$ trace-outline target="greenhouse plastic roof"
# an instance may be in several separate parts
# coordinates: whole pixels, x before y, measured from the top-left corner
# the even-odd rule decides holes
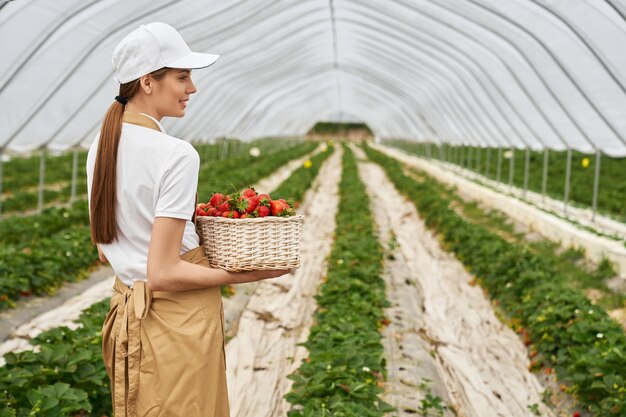
[[[586,152],[601,151],[612,156],[626,156],[626,0],[363,0],[222,1],[20,0],[0,3],[0,149],[23,152],[42,147],[59,150],[91,144],[107,109],[118,92],[110,60],[115,45],[138,25],[160,20],[177,28],[193,50],[221,54],[220,60],[210,68],[192,71],[198,92],[192,96],[185,118],[163,120],[168,133],[189,141],[204,141],[219,137],[236,137],[246,140],[258,137],[303,135],[319,120],[325,120],[340,112],[364,121],[379,138],[402,138],[439,143],[561,150],[569,148]]]

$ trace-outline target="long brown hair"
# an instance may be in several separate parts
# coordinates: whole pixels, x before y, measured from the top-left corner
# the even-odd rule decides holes
[[[91,236],[93,244],[99,243],[108,244],[118,239],[115,211],[117,203],[116,196],[116,171],[118,147],[122,129],[122,120],[125,106],[116,100],[108,109],[102,124],[97,151],[92,183],[90,207]],[[140,89],[140,80],[138,79],[120,85],[119,95],[130,101]],[[157,80],[162,79],[171,68],[162,68],[150,73],[151,77]]]

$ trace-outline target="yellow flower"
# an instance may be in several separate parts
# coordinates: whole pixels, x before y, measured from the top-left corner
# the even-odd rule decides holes
[[[312,164],[311,160],[306,160],[303,165],[304,167],[304,168],[308,169],[311,168]]]
[[[582,167],[584,168],[588,168],[590,163],[589,158],[586,158],[586,157],[582,159]]]

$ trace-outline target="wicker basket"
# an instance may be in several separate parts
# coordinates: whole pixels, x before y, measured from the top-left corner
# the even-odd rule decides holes
[[[232,272],[257,270],[290,269],[300,267],[300,244],[302,225],[304,218],[303,214],[287,217],[280,217],[270,216],[259,218],[239,219],[205,216],[196,217],[197,233],[201,233],[204,243],[204,248],[211,267],[224,269]]]

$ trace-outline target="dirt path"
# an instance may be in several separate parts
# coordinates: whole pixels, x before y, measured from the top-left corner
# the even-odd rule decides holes
[[[237,334],[226,346],[227,362],[227,374],[232,417],[254,416],[258,417],[285,416],[290,407],[283,397],[290,390],[292,382],[286,377],[297,369],[306,355],[306,350],[296,344],[306,340],[316,305],[313,297],[326,269],[326,258],[332,246],[338,200],[338,183],[341,173],[341,148],[336,148],[335,152],[322,167],[313,187],[305,195],[303,204],[298,211],[306,215],[301,246],[302,266],[295,273],[275,279],[260,282],[239,320]]]
[[[531,416],[533,407],[544,416],[553,416],[552,412],[541,401],[542,386],[528,369],[528,361],[525,347],[513,331],[501,323],[479,287],[473,287],[468,283],[473,279],[460,262],[440,248],[436,237],[431,234],[418,216],[414,206],[398,193],[378,165],[360,162],[359,166],[361,175],[376,203],[376,211],[381,229],[390,228],[397,240],[396,257],[405,259],[407,285],[400,287],[403,297],[396,300],[404,309],[403,320],[399,320],[405,328],[412,328],[433,352],[439,376],[433,383],[433,395],[440,390],[437,380],[442,382],[450,402],[459,416],[476,417],[500,416],[504,417]],[[414,380],[432,371],[429,361],[423,361],[423,349],[415,352],[418,369],[413,375]],[[415,400],[402,397],[400,403]],[[389,392],[393,400],[394,387]],[[364,156],[360,149],[357,155]],[[398,279],[387,277],[391,281]],[[416,306],[422,307],[416,312]]]

